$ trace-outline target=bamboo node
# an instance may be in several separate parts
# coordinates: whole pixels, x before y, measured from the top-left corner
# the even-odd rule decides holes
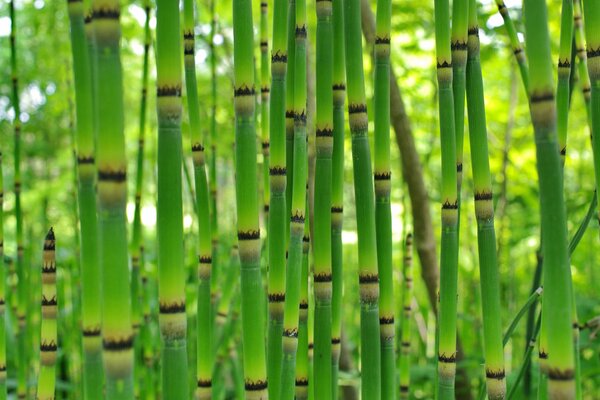
[[[296,378],[295,382],[295,386],[300,387],[308,387],[309,382],[307,378]]]
[[[504,369],[496,370],[486,369],[486,378],[491,379],[499,380],[503,380],[505,377],[505,373]]]
[[[553,368],[549,368],[548,371],[548,377],[550,380],[559,381],[570,381],[574,379],[574,370],[569,368],[565,369]]]
[[[245,382],[245,390],[248,391],[262,391],[267,389],[268,388],[268,384],[266,379],[264,380],[252,380],[246,379]]]

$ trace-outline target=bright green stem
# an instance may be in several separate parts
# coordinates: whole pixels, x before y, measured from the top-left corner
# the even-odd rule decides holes
[[[525,7],[526,46],[528,59],[531,71],[529,96],[532,121],[534,126],[540,193],[542,232],[542,248],[544,264],[543,276],[544,298],[542,309],[542,330],[547,334],[547,347],[540,350],[549,355],[547,362],[548,370],[548,391],[551,398],[572,399],[575,395],[574,370],[575,366],[572,339],[572,297],[571,278],[568,258],[566,230],[566,217],[563,188],[562,172],[556,133],[556,108],[548,28],[546,3],[542,0],[530,0]]]
[[[591,86],[587,63],[587,57],[585,43],[584,27],[580,0],[573,0],[574,33],[575,43],[577,57],[579,61],[578,66],[579,77],[581,88],[584,98],[589,125],[591,126]],[[572,64],[575,62],[572,59]]]
[[[236,193],[238,236],[241,267],[242,329],[244,370],[246,399],[267,399],[267,382],[265,348],[264,293],[260,263],[260,232],[258,214],[258,201],[256,149],[256,132],[254,123],[255,105],[255,84],[254,86],[252,4],[251,0],[233,0],[234,51],[234,100],[236,119],[235,125],[236,179]]]
[[[452,76],[449,16],[449,6],[447,0],[435,0],[435,24],[439,113],[442,156],[442,218],[439,307],[438,350],[438,398],[443,399],[454,399],[454,385],[456,373],[456,338],[458,241],[458,209],[456,159],[456,143],[454,117],[454,105],[452,87],[453,80]]]
[[[4,264],[0,266],[0,400],[6,400],[7,396],[7,371],[6,342],[6,285],[6,279],[7,277],[5,265]],[[3,175],[2,154],[0,151],[0,260],[4,261],[4,184]]]
[[[80,261],[82,280],[81,292],[82,302],[83,363],[84,399],[100,399],[102,394],[103,380],[100,327],[101,321],[101,274],[98,259],[98,242],[96,206],[96,173],[94,147],[95,130],[93,100],[93,87],[90,51],[84,21],[84,7],[82,2],[68,2],[69,10],[76,103],[77,128],[76,133],[77,150],[78,196],[77,195],[81,236]]]
[[[344,45],[333,46],[333,141],[332,160],[331,221],[332,286],[332,400],[338,400],[338,376],[341,345],[342,309],[343,271],[343,247],[342,243],[343,213],[344,157],[344,147],[345,127],[344,106],[346,93],[345,88],[345,56]],[[344,43],[344,17],[343,0],[333,0],[333,34],[335,43]]]
[[[275,0],[273,8],[273,47],[271,61],[272,78],[271,83],[269,136],[270,150],[269,180],[270,190],[270,197],[268,227],[268,237],[280,239],[269,241],[269,260],[268,293],[269,308],[268,355],[269,396],[274,399],[279,395],[280,385],[282,353],[283,312],[285,293],[286,244],[286,214],[286,144],[285,140],[286,130],[285,110],[287,61],[288,5],[286,0]]]
[[[408,399],[410,395],[410,376],[411,342],[411,329],[412,307],[411,303],[413,295],[412,292],[413,285],[412,272],[412,234],[408,233],[404,243],[403,276],[404,289],[402,293],[403,317],[401,324],[401,346],[399,380],[400,380],[400,399]]]
[[[210,137],[210,145],[211,149],[210,154],[209,176],[210,206],[212,253],[212,270],[211,299],[216,298],[217,287],[218,265],[219,233],[218,229],[217,182],[217,117],[216,119],[217,111],[217,58],[215,44],[215,36],[217,28],[218,17],[215,10],[216,0],[210,0],[211,27],[209,40],[210,50],[211,90],[211,114]]]
[[[332,331],[331,309],[332,291],[331,215],[332,195],[333,111],[333,53],[332,4],[331,0],[316,1],[317,26],[316,41],[316,161],[315,167],[313,247],[314,255],[314,296],[315,300],[314,361],[314,394],[319,399],[328,400],[332,395],[331,345]]]
[[[484,89],[479,53],[480,47],[476,0],[469,0],[469,24],[467,74],[466,82],[469,130],[474,186],[474,200],[477,223],[480,277],[482,299],[483,329],[485,364],[488,399],[505,399],[506,387],[502,338],[502,329],[500,295],[500,288],[494,220],[493,199],[489,158],[486,116],[485,112]]]
[[[452,2],[452,21],[451,44],[451,52],[453,75],[453,81],[452,86],[453,90],[456,144],[456,162],[458,189],[458,203],[460,208],[460,203],[462,180],[464,132],[465,83],[466,75],[468,30],[469,0],[457,0]]]
[[[538,318],[536,325],[534,329],[532,338],[528,343],[521,367],[519,370],[517,377],[514,381],[513,385],[509,391],[507,398],[508,400],[512,399],[515,392],[518,387],[520,382],[525,374],[529,366],[532,354],[535,347],[536,341],[540,330],[541,322],[541,318]]]
[[[525,91],[528,93],[529,89],[529,68],[527,64],[527,60],[521,44],[515,27],[511,17],[510,18],[509,10],[505,5],[503,0],[495,0],[499,11],[503,19],[504,23],[513,53],[518,64],[520,73]]]
[[[261,118],[260,120],[263,162],[263,206],[266,223],[268,226],[268,222],[270,199],[269,168],[270,164],[269,117],[270,108],[269,99],[270,90],[269,79],[269,71],[268,18],[268,5],[266,0],[261,0],[260,7],[260,34],[261,68],[260,72],[261,92]]]
[[[535,305],[538,300],[542,295],[543,290],[540,286],[539,288],[535,290],[533,294],[529,297],[527,301],[519,311],[512,321],[505,333],[502,342],[505,347],[521,319],[530,308],[535,306]]]
[[[182,245],[183,241],[182,206],[182,164],[181,119],[182,110],[181,91],[182,87],[181,58],[180,19],[178,3],[166,0],[158,0],[157,5],[157,32],[156,37],[157,71],[158,156],[157,181],[158,200],[157,205],[158,275],[159,307],[159,324],[163,349],[161,353],[162,367],[163,397],[176,400],[189,399],[188,387],[186,345],[187,326],[185,302],[185,275]]]
[[[286,177],[287,181],[286,192],[286,215],[290,215],[292,203],[292,188],[294,141],[294,101],[295,97],[294,93],[295,79],[295,43],[296,9],[295,0],[289,0],[287,17],[288,21],[287,30],[287,62],[288,66],[286,80],[286,94],[285,101],[286,109],[285,113],[286,139]],[[289,221],[286,216],[286,247],[289,240],[289,234],[290,230]]]
[[[564,166],[566,153],[569,106],[570,98],[570,81],[572,60],[571,59],[572,54],[573,32],[573,0],[562,0],[562,6],[560,36],[560,44],[558,60],[558,80],[556,96],[557,120],[557,128],[558,142],[562,163]]]
[[[299,318],[298,341],[297,361],[295,381],[295,400],[306,400],[309,396],[309,388],[313,386],[309,379],[309,373],[311,361],[309,358],[309,332],[308,328],[309,300],[309,291],[308,286],[310,238],[309,227],[308,223],[305,223],[303,241],[303,252],[301,276],[300,291],[300,307]]]
[[[361,311],[361,386],[362,398],[377,400],[381,399],[381,343],[379,321],[379,278],[378,274],[373,177],[368,136],[368,120],[364,84],[363,57],[361,46],[356,45],[362,41],[361,30],[361,15],[360,0],[345,0],[344,5],[345,33],[345,46],[347,67],[346,74],[348,85],[348,108],[350,128],[351,132],[355,197],[357,214],[358,256]]]

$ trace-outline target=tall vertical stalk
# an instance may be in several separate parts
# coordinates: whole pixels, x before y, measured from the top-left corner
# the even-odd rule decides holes
[[[408,232],[404,244],[403,271],[402,271],[404,287],[402,294],[402,300],[403,318],[401,326],[401,344],[400,367],[399,375],[400,383],[400,398],[407,399],[410,397],[410,381],[411,335],[411,330],[412,308],[411,304],[413,295],[412,292],[413,283],[412,276],[412,234]]]
[[[183,241],[182,182],[182,147],[181,140],[182,90],[180,20],[178,2],[159,0],[157,4],[157,32],[156,37],[157,71],[158,156],[158,172],[157,189],[158,193],[157,212],[158,258],[159,323],[163,347],[162,352],[162,379],[164,398],[177,400],[189,399],[187,379],[188,365],[186,350],[187,326],[185,300],[185,275],[182,245]]]
[[[441,193],[442,207],[442,221],[440,275],[438,346],[438,395],[440,399],[453,399],[456,370],[456,347],[457,281],[458,247],[458,212],[455,127],[454,121],[453,78],[451,55],[449,18],[449,5],[447,0],[435,0],[435,29],[440,131],[442,155],[442,189]]]
[[[217,60],[215,44],[215,39],[218,17],[215,10],[216,0],[211,0],[210,5],[211,20],[210,47],[211,92],[211,102],[210,151],[209,180],[211,229],[212,251],[212,263],[213,267],[212,280],[212,286],[213,300],[216,289],[218,266],[218,257],[219,231],[218,233],[217,179],[217,120],[216,116],[217,112]]]
[[[586,111],[589,123],[591,127],[591,86],[587,63],[587,57],[585,45],[585,41],[584,28],[581,5],[581,0],[573,0],[573,7],[574,31],[575,44],[577,57],[579,59],[578,68],[580,83],[586,107]],[[572,59],[572,64],[575,62]]]
[[[483,81],[480,60],[480,47],[476,0],[469,0],[468,57],[467,62],[466,81],[469,131],[474,187],[474,199],[477,227],[480,280],[482,299],[483,329],[485,365],[488,399],[505,399],[506,389],[502,335],[499,273],[498,269],[491,175],[490,171]]]
[[[92,15],[96,49],[95,55],[96,103],[98,119],[97,123],[98,133],[96,137],[98,169],[98,182],[97,187],[100,265],[102,272],[102,325],[104,366],[106,378],[106,397],[112,399],[133,399],[133,337],[131,319],[130,277],[128,267],[126,220],[125,209],[127,199],[126,160],[125,151],[122,73],[120,57],[120,7],[119,0],[92,0]]]
[[[377,0],[376,30],[374,56],[375,63],[374,74],[375,137],[374,148],[375,157],[374,166],[375,199],[377,252],[377,262],[380,279],[380,293],[379,316],[381,343],[381,361],[382,383],[381,396],[385,399],[396,398],[395,347],[394,295],[393,290],[392,261],[392,224],[390,199],[391,187],[390,142],[390,76],[391,0]]]
[[[11,56],[12,104],[14,112],[14,118],[13,122],[14,130],[14,185],[16,230],[15,235],[17,247],[16,268],[18,278],[17,299],[17,317],[18,321],[17,334],[17,395],[20,399],[26,396],[27,386],[27,372],[28,366],[25,341],[26,327],[26,317],[27,281],[23,261],[23,221],[21,199],[21,118],[17,60],[16,36],[17,26],[15,11],[15,0],[10,0],[9,9],[11,24],[10,38]]]
[[[525,91],[529,92],[529,69],[523,48],[518,37],[517,32],[511,17],[510,18],[509,10],[502,0],[495,0],[499,12],[502,16],[512,49],[514,55],[517,62]]]
[[[58,348],[57,331],[57,297],[56,274],[55,249],[55,235],[51,227],[45,238],[43,250],[43,261],[41,270],[42,280],[41,313],[42,318],[41,325],[40,354],[40,369],[38,382],[36,399],[41,400],[54,400],[55,396],[56,376],[56,372],[55,368]]]
[[[198,267],[197,271],[198,281],[197,320],[197,370],[195,398],[199,400],[212,398],[213,347],[212,340],[213,325],[212,320],[211,293],[212,255],[208,183],[206,173],[204,148],[201,133],[195,59],[194,20],[194,0],[184,0],[184,20],[183,33],[185,72],[189,117],[192,140],[192,150],[194,166],[195,190],[195,200],[197,205],[198,219]]]
[[[332,400],[338,400],[338,377],[341,346],[342,307],[343,273],[342,269],[343,263],[343,247],[342,242],[343,210],[344,150],[345,124],[344,107],[346,94],[345,77],[345,53],[343,45],[335,45],[333,49],[333,139],[332,162],[331,221],[332,283],[332,334],[331,338],[332,346]],[[344,17],[343,0],[333,0],[333,18],[332,22],[333,26],[334,43],[344,43]]]
[[[368,120],[365,94],[362,49],[358,44],[362,43],[361,28],[361,15],[360,0],[345,0],[344,5],[345,35],[345,46],[347,67],[346,74],[348,85],[348,111],[352,142],[354,184],[357,215],[358,253],[361,317],[361,371],[362,379],[361,390],[363,398],[377,400],[381,397],[381,377],[379,311],[379,278],[378,274],[373,182],[370,151],[368,139]]]
[[[92,68],[92,62],[84,20],[84,6],[82,1],[68,3],[71,32],[72,52],[76,102],[76,148],[78,187],[77,196],[81,234],[80,261],[82,280],[81,288],[83,345],[83,378],[85,399],[97,399],[101,397],[103,384],[101,326],[101,274],[98,256],[98,234],[96,198],[96,170],[94,144],[95,138]]]
[[[261,0],[260,7],[260,41],[261,61],[260,65],[261,99],[261,134],[263,162],[263,200],[264,216],[268,225],[268,221],[270,200],[270,185],[269,174],[270,156],[269,125],[270,120],[269,115],[270,110],[269,97],[270,92],[269,75],[269,60],[268,51],[269,47],[268,40],[268,4],[266,0]]]
[[[253,36],[252,9],[250,0],[233,0],[234,51],[234,103],[236,119],[235,125],[236,179],[236,192],[238,236],[241,267],[242,325],[243,338],[245,391],[247,400],[268,398],[265,353],[265,347],[263,287],[260,266],[260,231],[258,217],[258,203],[256,161],[256,143],[254,119],[255,109],[255,94],[253,56]]]
[[[333,61],[332,0],[316,0],[317,21],[316,46],[316,162],[315,171],[313,244],[314,258],[315,329],[314,336],[314,385],[316,398],[326,400],[332,397],[331,382],[331,322],[332,270],[331,243],[331,213],[333,126]]]
[[[309,309],[309,261],[310,239],[310,232],[308,220],[304,227],[302,264],[300,290],[298,341],[297,362],[295,381],[295,400],[305,400],[309,398],[309,389],[313,386],[309,379],[310,368],[309,347],[308,349],[309,335],[308,325]]]
[[[293,157],[294,141],[294,102],[295,97],[294,93],[295,77],[295,46],[296,7],[295,0],[288,0],[287,46],[288,64],[286,80],[286,109],[285,113],[286,123],[286,177],[287,181],[286,192],[286,210],[288,216],[291,213],[292,195]],[[289,236],[289,219],[286,218],[286,235]],[[290,237],[287,237],[288,242]]]
[[[574,370],[574,359],[571,326],[572,302],[571,279],[567,253],[566,220],[561,167],[556,131],[556,109],[548,28],[546,3],[541,0],[530,0],[525,7],[526,47],[528,60],[531,73],[529,93],[531,116],[535,132],[537,167],[539,178],[542,228],[542,250],[544,263],[543,278],[545,295],[542,310],[544,317],[542,323],[547,336],[547,348],[539,351],[543,354],[547,354],[548,390],[551,399],[570,399],[575,397]]]
[[[302,264],[302,254],[305,218],[306,214],[306,186],[308,169],[307,150],[306,108],[307,98],[306,67],[306,41],[307,37],[306,22],[306,0],[296,0],[295,7],[294,104],[293,166],[290,223],[290,236],[288,248],[288,260],[286,278],[282,345],[283,357],[281,376],[281,387],[279,399],[290,400],[294,398],[296,356],[298,345],[299,306],[300,294],[300,283]]]
[[[451,55],[452,61],[453,77],[454,117],[456,141],[456,150],[457,188],[458,204],[460,213],[462,179],[463,175],[462,169],[463,167],[464,119],[466,66],[467,62],[467,40],[468,26],[469,0],[457,0],[452,3]]]
[[[271,84],[269,136],[270,147],[269,174],[270,196],[268,228],[268,236],[276,239],[269,242],[269,264],[268,287],[269,314],[268,335],[268,358],[269,396],[274,399],[279,395],[281,372],[282,350],[283,314],[285,295],[286,246],[286,188],[286,122],[285,118],[286,100],[286,77],[288,58],[287,46],[288,16],[288,5],[286,0],[274,0],[273,5],[273,45],[271,59]]]
[[[7,368],[6,345],[6,299],[6,281],[7,277],[4,259],[4,185],[2,159],[2,153],[0,150],[0,400],[5,400],[7,397]]]
[[[568,116],[570,97],[571,58],[572,52],[573,34],[573,0],[562,0],[559,56],[558,57],[558,80],[556,96],[557,118],[557,131],[559,148],[562,164],[563,166],[565,161],[567,142]]]

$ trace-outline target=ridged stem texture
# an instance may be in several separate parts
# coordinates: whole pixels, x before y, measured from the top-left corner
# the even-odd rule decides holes
[[[93,87],[91,61],[84,19],[84,6],[82,1],[68,3],[75,88],[76,128],[77,192],[80,229],[80,250],[83,356],[83,393],[86,400],[100,399],[102,393],[103,379],[101,329],[101,273],[98,258],[98,246],[96,194],[96,170],[94,144],[95,134],[93,99]]]
[[[307,91],[306,68],[306,40],[307,36],[306,21],[306,0],[295,0],[295,21],[294,112],[293,164],[291,205],[290,218],[290,232],[288,250],[288,261],[286,275],[285,298],[282,343],[283,358],[281,374],[281,387],[279,399],[284,400],[294,399],[296,358],[298,343],[299,308],[300,294],[300,283],[302,264],[302,252],[305,220],[306,214],[306,185],[308,173],[306,115]]]
[[[332,334],[331,338],[332,346],[332,400],[338,400],[338,384],[339,364],[341,349],[342,305],[343,275],[343,248],[342,239],[343,217],[344,154],[345,122],[344,108],[346,92],[345,79],[345,49],[343,45],[333,45],[333,135],[332,168],[331,211],[331,245],[332,267]],[[344,43],[344,17],[343,0],[332,0],[333,10],[333,29],[334,43]]]
[[[412,271],[412,234],[408,232],[404,244],[403,270],[402,273],[404,287],[402,293],[402,303],[403,317],[401,325],[401,350],[399,364],[399,386],[401,399],[408,399],[410,396],[410,376],[411,354],[411,331],[412,309],[413,286]]]
[[[483,335],[487,392],[489,400],[504,399],[506,394],[506,386],[502,337],[502,327],[500,297],[500,286],[497,256],[492,187],[489,159],[488,143],[483,81],[480,60],[480,52],[479,29],[477,17],[477,4],[475,0],[470,0],[469,5],[468,53],[466,82],[469,131],[474,187],[474,201],[477,224],[477,231],[483,323]]]
[[[123,97],[122,72],[120,56],[120,5],[118,0],[93,0],[92,5],[92,15],[95,46],[95,76],[96,84],[97,130],[96,144],[97,148],[98,181],[97,186],[99,246],[99,256],[102,273],[102,316],[103,356],[106,381],[105,383],[106,397],[110,399],[133,399],[133,336],[131,318],[130,277],[129,273],[125,207],[127,200],[127,191]]]
[[[464,139],[465,87],[467,56],[468,17],[469,11],[469,0],[457,0],[452,2],[451,58],[452,58],[453,79],[452,88],[453,88],[455,125],[456,145],[457,192],[458,198],[459,212],[460,214],[460,203],[462,179]]]
[[[439,307],[438,328],[438,399],[453,399],[456,372],[457,286],[458,242],[458,210],[456,160],[456,143],[454,119],[454,107],[452,87],[453,79],[451,56],[449,17],[449,6],[447,0],[435,0],[435,27],[438,89],[440,131],[442,155],[442,222],[441,245]]]
[[[213,325],[211,295],[212,258],[211,233],[209,202],[209,191],[205,163],[205,149],[202,139],[196,74],[194,29],[195,25],[193,0],[184,0],[184,21],[183,32],[185,75],[189,118],[191,134],[191,148],[193,157],[195,186],[195,198],[198,220],[198,256],[197,273],[198,283],[197,316],[196,383],[195,396],[197,400],[210,400],[212,396],[213,343]]]
[[[316,154],[314,194],[314,224],[313,229],[314,239],[313,243],[314,259],[314,296],[315,300],[314,363],[314,393],[317,398],[325,400],[330,399],[332,395],[331,345],[332,327],[331,313],[332,285],[331,231],[332,177],[333,125],[333,55],[332,0],[316,0],[317,23],[316,44]]]
[[[265,221],[265,225],[268,225],[270,198],[269,170],[270,160],[269,119],[270,107],[269,101],[270,95],[270,91],[269,72],[270,72],[268,32],[268,4],[266,0],[261,0],[260,5],[260,47],[261,57],[260,68],[261,114],[260,121],[263,163],[263,205]]]
[[[300,288],[300,305],[299,318],[298,339],[297,362],[295,378],[295,400],[305,400],[309,398],[310,389],[314,387],[313,383],[309,381],[309,376],[311,364],[311,360],[309,356],[309,332],[308,328],[309,308],[309,261],[310,239],[309,225],[307,220],[304,228],[302,266]]]
[[[571,280],[567,249],[566,226],[566,215],[564,199],[562,172],[556,133],[556,107],[547,17],[546,3],[542,0],[529,0],[525,7],[526,49],[531,74],[529,97],[531,116],[535,132],[536,151],[540,193],[542,232],[542,249],[544,264],[543,276],[544,298],[542,309],[542,329],[547,335],[547,348],[541,348],[540,353],[547,356],[548,395],[552,399],[571,399],[575,397],[574,367],[575,367],[571,325],[572,321],[572,297]]]
[[[234,51],[234,97],[235,117],[236,191],[239,251],[241,266],[242,330],[245,389],[246,400],[268,399],[265,348],[264,301],[264,291],[260,266],[260,232],[258,214],[258,202],[255,115],[255,87],[254,82],[252,4],[251,0],[233,0]]]
[[[268,303],[269,320],[268,325],[268,355],[269,396],[274,399],[279,395],[281,373],[282,351],[283,313],[285,294],[286,250],[286,213],[286,127],[285,115],[286,105],[286,78],[288,59],[287,44],[288,24],[288,0],[273,0],[273,45],[271,59],[271,85],[269,133],[270,154],[269,174],[270,196],[268,228],[268,236],[277,240],[271,240],[269,244]]]
[[[55,396],[56,376],[56,365],[58,345],[57,334],[57,296],[56,273],[55,250],[55,236],[51,227],[45,238],[43,250],[43,259],[41,271],[42,292],[41,299],[41,319],[40,356],[40,369],[38,381],[36,399],[41,400],[54,400]]]
[[[156,43],[158,140],[157,185],[158,198],[157,206],[158,277],[159,313],[159,324],[162,348],[161,356],[163,397],[176,400],[189,399],[188,387],[188,361],[186,348],[187,330],[185,286],[186,273],[184,268],[183,251],[182,174],[182,153],[181,132],[182,102],[181,98],[182,88],[181,42],[180,17],[178,3],[167,0],[158,0],[157,5],[157,24]]]
[[[361,27],[361,11],[360,0],[344,0],[346,75],[348,86],[348,110],[352,144],[354,187],[357,215],[358,253],[358,265],[361,312],[361,386],[362,398],[377,400],[381,398],[381,345],[379,321],[379,282],[377,258],[373,180],[368,134],[368,121],[364,82],[362,45]]]

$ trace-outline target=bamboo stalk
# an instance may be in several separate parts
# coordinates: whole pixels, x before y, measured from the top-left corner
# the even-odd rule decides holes
[[[100,263],[102,274],[102,326],[104,367],[106,379],[106,396],[111,399],[133,399],[133,337],[131,319],[131,306],[130,279],[128,267],[126,220],[125,209],[127,198],[125,143],[123,121],[123,98],[122,75],[120,56],[120,5],[118,0],[92,0],[92,15],[95,44],[95,69],[97,121],[97,144],[98,180],[97,189]]]
[[[354,184],[357,215],[358,253],[361,317],[361,369],[362,379],[361,386],[362,398],[378,400],[381,396],[381,371],[379,313],[379,278],[378,274],[373,182],[368,134],[368,120],[364,84],[362,49],[356,44],[361,43],[361,9],[359,0],[345,0],[344,5],[346,65],[346,76],[348,84],[348,111],[352,142]]]
[[[396,398],[395,345],[394,301],[392,267],[392,225],[390,196],[391,190],[390,133],[390,56],[391,24],[391,0],[377,0],[376,32],[374,54],[374,98],[375,116],[374,151],[375,155],[374,166],[376,229],[377,251],[377,262],[380,279],[380,293],[379,316],[381,343],[381,363],[382,381],[381,396],[385,399]]]
[[[44,244],[43,261],[41,270],[42,282],[41,313],[42,317],[41,326],[40,353],[40,369],[38,382],[36,399],[41,400],[54,400],[55,396],[56,376],[56,370],[55,370],[58,346],[57,331],[57,297],[56,274],[55,249],[55,235],[51,227],[45,238]]]
[[[575,43],[577,57],[579,61],[578,64],[578,73],[581,85],[581,89],[586,107],[586,111],[589,125],[591,126],[591,86],[587,63],[587,57],[585,45],[584,25],[582,16],[581,1],[579,0],[573,0],[574,33]]]
[[[295,77],[295,56],[296,52],[295,48],[296,4],[296,0],[288,0],[287,46],[288,64],[286,80],[286,96],[285,100],[286,108],[285,114],[286,122],[286,177],[287,181],[286,190],[286,215],[290,215],[292,205],[292,178],[293,174],[294,122],[294,101],[295,97],[294,93]],[[286,252],[288,247],[290,227],[289,221],[286,216]]]
[[[6,297],[7,277],[4,256],[4,184],[2,158],[2,153],[0,150],[0,264],[0,348],[0,400],[5,400],[7,397],[7,364],[6,343],[7,339],[6,334],[7,330],[6,321],[6,305],[7,295]]]
[[[571,58],[572,53],[573,33],[573,0],[563,0],[562,4],[559,53],[558,58],[558,80],[556,96],[557,118],[557,132],[559,148],[562,164],[564,166],[566,154],[567,141],[568,118],[570,98]]]
[[[71,33],[73,67],[75,85],[77,125],[76,130],[77,190],[77,196],[81,234],[80,260],[82,279],[81,295],[82,299],[83,368],[84,395],[86,399],[100,399],[103,382],[101,332],[101,304],[99,300],[101,293],[100,267],[98,261],[98,247],[96,204],[96,172],[94,152],[95,129],[93,103],[93,86],[90,55],[87,42],[83,2],[68,2]]]
[[[504,24],[511,46],[514,55],[517,62],[525,91],[528,93],[529,89],[529,69],[523,48],[523,47],[518,37],[517,32],[511,17],[510,18],[509,10],[502,0],[495,0],[499,12],[503,18]]]
[[[218,289],[217,285],[219,268],[218,257],[219,253],[218,206],[217,173],[217,131],[218,127],[217,116],[217,58],[215,44],[215,37],[217,29],[218,18],[215,8],[216,0],[211,0],[210,5],[211,24],[210,37],[210,60],[211,82],[211,113],[210,136],[209,140],[210,144],[210,151],[208,171],[210,198],[210,218],[212,249],[212,273],[211,298],[215,300]]]
[[[234,103],[236,118],[235,138],[236,166],[236,195],[239,250],[241,265],[242,327],[243,338],[245,391],[247,400],[268,398],[265,355],[264,308],[263,289],[260,265],[260,231],[258,219],[258,202],[256,164],[256,143],[254,119],[255,109],[255,87],[254,83],[252,13],[251,0],[233,0],[234,49]]]
[[[316,0],[317,23],[316,42],[316,159],[314,181],[314,224],[313,228],[314,274],[315,321],[314,342],[314,392],[316,397],[323,400],[330,399],[332,395],[331,342],[332,333],[331,326],[332,272],[331,237],[332,170],[333,132],[333,55],[332,0]]]
[[[342,312],[343,271],[343,247],[342,243],[343,211],[344,155],[344,144],[345,130],[344,107],[346,93],[345,76],[345,58],[344,45],[333,46],[333,141],[332,160],[331,223],[332,280],[332,400],[338,400],[338,379],[341,342]],[[344,43],[344,17],[343,0],[333,0],[333,34],[335,43]]]
[[[270,182],[269,178],[270,158],[269,122],[270,104],[269,100],[270,94],[269,73],[270,73],[268,52],[269,48],[268,37],[268,4],[265,0],[261,0],[260,7],[260,44],[261,60],[260,64],[261,100],[261,108],[260,112],[261,116],[261,121],[260,125],[261,129],[262,151],[263,159],[263,205],[265,221],[265,225],[268,225],[270,198]]]
[[[411,334],[412,306],[411,304],[413,295],[412,262],[412,234],[408,233],[404,242],[403,277],[404,288],[402,292],[402,299],[403,319],[401,325],[401,350],[399,371],[400,389],[400,398],[407,399],[410,397],[410,376],[411,354]]]
[[[457,193],[458,197],[459,213],[460,214],[461,193],[462,181],[464,131],[465,83],[466,76],[468,27],[469,0],[458,0],[452,2],[451,56],[452,60],[453,78],[452,84],[454,101],[454,109],[456,145]]]
[[[548,356],[547,365],[548,379],[548,392],[551,399],[570,399],[575,397],[574,371],[575,367],[571,333],[572,301],[571,279],[567,253],[566,220],[561,167],[556,132],[556,107],[552,71],[549,36],[547,22],[547,11],[545,2],[540,0],[531,0],[525,9],[526,46],[531,75],[529,92],[531,115],[535,133],[537,164],[540,185],[540,194],[542,229],[542,248],[544,264],[543,278],[545,295],[542,307],[542,330],[547,334],[547,348],[540,338],[540,353]]]
[[[297,365],[295,379],[295,400],[305,400],[309,398],[310,393],[310,389],[313,385],[309,378],[310,370],[309,347],[308,349],[309,339],[308,319],[309,315],[309,261],[310,239],[310,233],[309,224],[305,222],[303,239],[301,280],[300,285],[300,290],[298,342]]]
[[[197,369],[195,398],[199,400],[212,398],[213,343],[213,329],[211,297],[212,256],[209,200],[209,189],[206,173],[204,147],[201,134],[198,93],[197,86],[195,58],[194,19],[194,2],[190,0],[184,0],[184,20],[183,33],[185,72],[189,117],[192,140],[192,150],[194,165],[195,191],[195,199],[198,216],[198,265],[197,269],[198,285],[197,314]]]
[[[470,0],[469,9],[467,76],[466,82],[470,144],[471,148],[475,211],[477,222],[477,227],[480,280],[482,299],[483,329],[485,365],[488,398],[492,400],[505,398],[506,386],[502,337],[499,273],[498,269],[491,175],[490,170],[483,81],[479,56],[480,48],[476,0]]]

